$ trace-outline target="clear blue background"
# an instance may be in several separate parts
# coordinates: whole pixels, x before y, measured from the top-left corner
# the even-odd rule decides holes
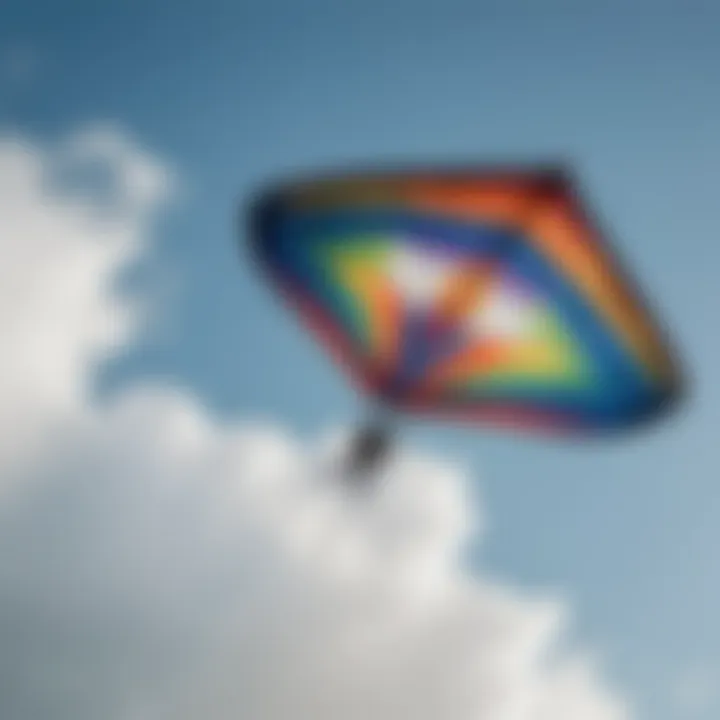
[[[681,349],[693,379],[693,395],[678,419],[625,441],[578,447],[431,424],[410,428],[407,439],[469,464],[478,479],[490,516],[490,536],[469,553],[472,564],[522,584],[564,589],[576,608],[578,633],[603,651],[612,677],[637,702],[645,717],[661,720],[690,717],[672,704],[670,688],[677,675],[698,664],[720,667],[720,572],[716,549],[720,546],[720,321],[718,195],[720,184],[720,4],[709,2],[459,2],[455,0],[366,0],[362,2],[169,0],[46,2],[7,0],[0,7],[0,48],[29,47],[36,55],[35,72],[22,82],[5,77],[0,86],[0,121],[43,138],[54,138],[89,120],[117,120],[176,166],[184,182],[183,197],[160,228],[161,245],[135,281],[150,288],[177,272],[184,279],[172,313],[178,322],[118,363],[108,381],[151,376],[190,384],[216,411],[229,418],[271,417],[308,436],[332,423],[354,421],[360,406],[343,379],[253,274],[236,246],[237,203],[259,183],[287,171],[357,160],[570,158],[634,273],[642,279]],[[718,718],[718,706],[693,717]]]

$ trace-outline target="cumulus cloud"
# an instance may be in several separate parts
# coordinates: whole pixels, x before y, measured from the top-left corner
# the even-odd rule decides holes
[[[71,417],[92,409],[89,395],[94,365],[127,340],[138,314],[129,301],[116,297],[113,280],[119,270],[139,255],[153,208],[169,185],[165,169],[151,158],[130,149],[128,140],[107,127],[90,128],[55,148],[43,149],[21,138],[0,138],[0,243],[3,251],[0,266],[0,329],[4,343],[0,359],[0,467],[7,468],[12,457],[27,456],[48,431],[65,426]],[[65,177],[90,163],[102,166],[113,183],[109,202],[98,197],[93,185],[62,182]]]
[[[87,130],[55,149],[8,137],[0,142],[0,332],[5,340],[0,362],[0,469],[5,491],[0,503],[0,684],[4,720],[50,719],[169,720],[256,718],[267,720],[397,720],[627,720],[627,705],[606,687],[587,655],[559,650],[565,627],[564,607],[554,600],[529,597],[467,572],[458,559],[464,543],[480,528],[464,496],[467,480],[462,469],[406,449],[391,460],[375,492],[358,496],[334,478],[333,461],[347,440],[341,431],[307,447],[279,428],[220,422],[187,390],[146,384],[127,388],[102,407],[92,399],[92,377],[98,362],[131,337],[140,315],[114,288],[116,273],[143,252],[154,212],[169,186],[164,166],[115,129]],[[111,178],[100,194],[69,181],[67,171],[90,162]]]

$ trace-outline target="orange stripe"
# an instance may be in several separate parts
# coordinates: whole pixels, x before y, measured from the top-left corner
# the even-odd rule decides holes
[[[473,185],[458,186],[452,184],[428,183],[410,187],[403,193],[405,200],[419,210],[462,220],[507,223],[517,219],[518,215],[525,209],[532,198],[531,186],[526,183],[479,182]]]
[[[379,361],[382,367],[388,368],[394,365],[398,356],[398,344],[399,340],[398,327],[400,323],[401,307],[400,299],[389,283],[385,282],[376,282],[367,296],[373,330],[373,345]]]
[[[537,178],[533,176],[516,176],[479,178],[471,175],[461,176],[436,177],[432,175],[422,176],[414,175],[407,176],[369,176],[345,179],[334,182],[321,182],[298,188],[291,194],[290,205],[317,208],[349,204],[354,206],[363,205],[387,206],[404,202],[418,209],[456,219],[508,222],[515,220],[536,194]]]
[[[579,218],[566,201],[556,201],[546,205],[532,217],[527,219],[523,224],[531,240],[536,243],[541,252],[560,268],[563,273],[589,298],[609,324],[619,333],[627,348],[641,360],[653,374],[667,375],[671,373],[670,361],[647,313],[632,295],[611,260],[602,250],[588,225]]]
[[[567,371],[562,362],[563,358],[553,346],[543,342],[531,341],[486,340],[468,348],[431,369],[423,388],[428,392],[434,392],[446,384],[489,375],[494,371],[500,370],[509,373],[541,374],[552,375]]]
[[[372,350],[382,367],[389,367],[394,363],[398,353],[398,329],[401,310],[400,299],[390,283],[371,265],[356,263],[346,271],[346,280],[361,303],[365,306]]]
[[[438,323],[453,325],[468,315],[473,308],[487,300],[494,276],[492,269],[489,265],[469,264],[448,279],[447,283],[443,290],[436,309]]]
[[[488,372],[509,362],[516,351],[514,344],[503,341],[484,341],[484,342],[467,347],[454,356],[442,362],[430,370],[423,385],[430,389],[461,378],[467,375]]]

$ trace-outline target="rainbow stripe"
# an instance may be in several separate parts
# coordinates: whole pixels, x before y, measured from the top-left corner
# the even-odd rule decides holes
[[[254,254],[281,291],[360,387],[396,409],[528,426],[576,429],[613,429],[655,416],[679,395],[679,371],[666,342],[596,225],[590,221],[563,173],[541,170],[444,171],[370,174],[333,177],[286,185],[263,195],[251,211]]]

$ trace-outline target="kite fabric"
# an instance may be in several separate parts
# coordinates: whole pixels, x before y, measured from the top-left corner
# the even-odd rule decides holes
[[[364,391],[394,410],[542,429],[597,431],[623,428],[659,415],[677,398],[680,386],[678,369],[666,342],[637,291],[582,206],[565,173],[537,168],[350,174],[291,183],[270,189],[251,206],[251,244],[256,260],[310,328]]]

